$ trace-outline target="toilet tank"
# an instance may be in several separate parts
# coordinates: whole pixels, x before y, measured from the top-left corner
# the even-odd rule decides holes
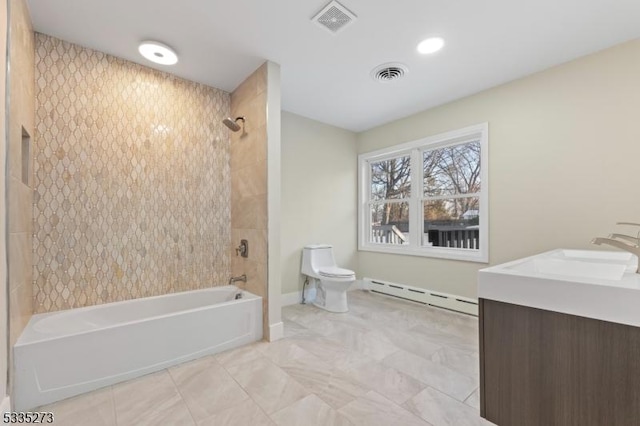
[[[319,278],[318,270],[322,267],[335,266],[335,259],[334,259],[331,245],[321,244],[317,244],[313,245],[310,245],[303,247],[302,268],[301,270],[302,274],[317,278]]]

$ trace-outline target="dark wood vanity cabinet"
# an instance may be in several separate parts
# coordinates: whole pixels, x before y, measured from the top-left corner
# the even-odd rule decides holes
[[[480,330],[480,384],[482,417],[500,426],[640,426],[640,328],[484,299],[480,299],[479,308]]]

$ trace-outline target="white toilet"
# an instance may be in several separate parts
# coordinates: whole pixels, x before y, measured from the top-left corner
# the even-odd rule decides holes
[[[315,300],[313,300],[313,305],[331,312],[340,313],[348,312],[347,296],[346,291],[355,280],[355,272],[337,267],[333,254],[332,245],[309,245],[304,247],[301,273],[309,277],[310,288],[315,285],[316,289]]]

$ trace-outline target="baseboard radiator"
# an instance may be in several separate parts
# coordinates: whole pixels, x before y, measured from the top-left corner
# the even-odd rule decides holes
[[[475,316],[478,316],[478,304],[476,300],[454,295],[427,290],[422,288],[399,284],[368,278],[363,278],[363,288],[372,292],[420,303],[426,305],[445,309]]]

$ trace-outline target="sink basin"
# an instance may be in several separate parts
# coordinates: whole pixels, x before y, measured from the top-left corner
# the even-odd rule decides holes
[[[553,251],[551,257],[568,260],[579,260],[591,262],[596,262],[617,263],[628,264],[632,259],[633,255],[629,252],[615,251],[578,250],[558,249]]]
[[[620,280],[627,268],[627,262],[609,263],[599,259],[597,262],[591,262],[586,258],[578,258],[586,260],[569,260],[550,258],[534,258],[524,262],[507,267],[513,270],[523,273],[527,273],[531,275],[541,275],[565,278],[587,279]]]
[[[558,249],[548,252],[480,270],[478,276],[478,298],[508,303],[640,327],[640,274],[635,273],[637,264],[637,257],[625,252]]]

